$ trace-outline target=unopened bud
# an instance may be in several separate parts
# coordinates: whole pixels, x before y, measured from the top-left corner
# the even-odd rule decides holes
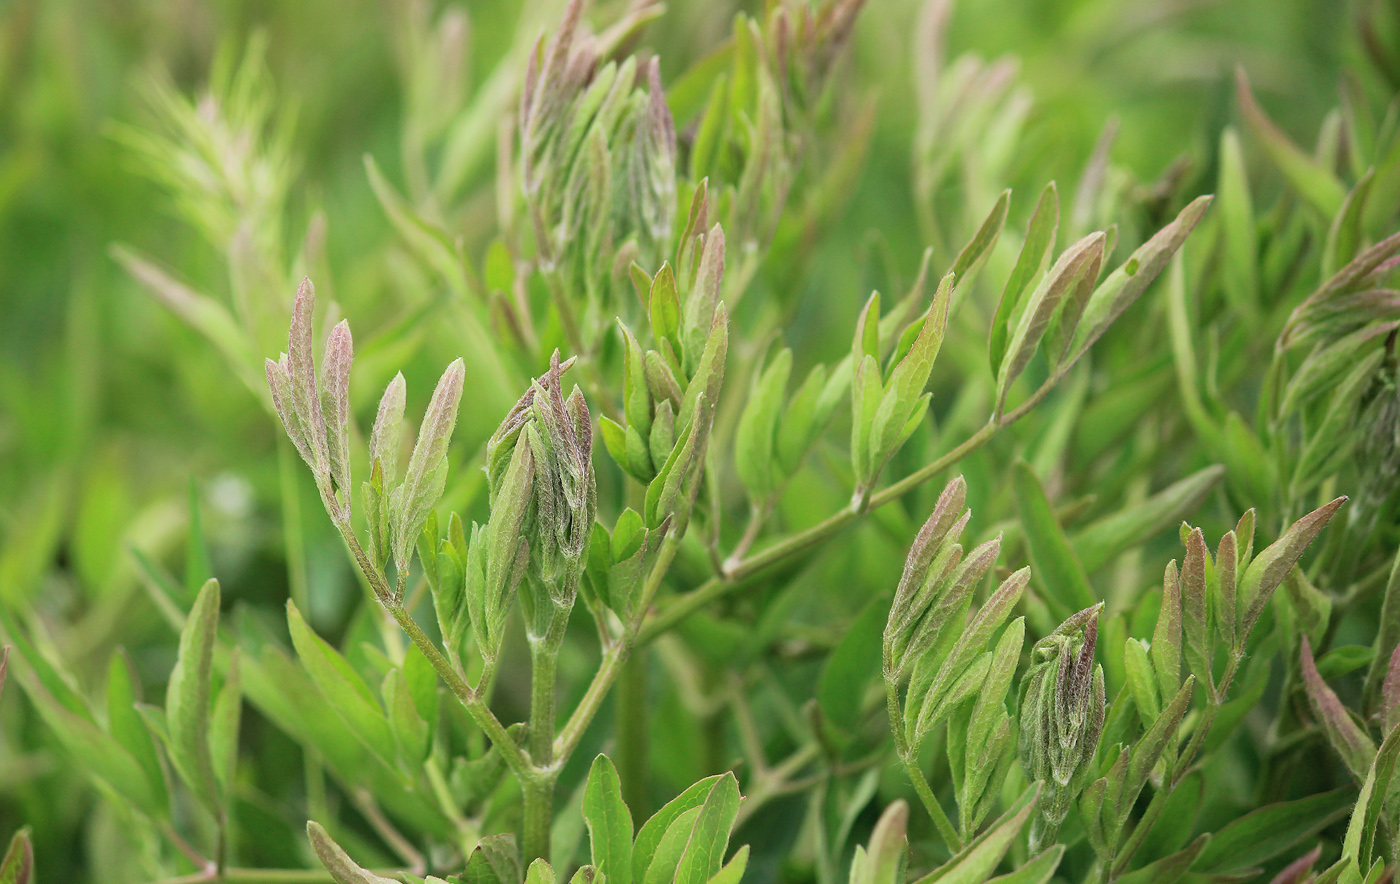
[[[1076,613],[1033,647],[1033,665],[1023,678],[1019,755],[1028,780],[1044,782],[1040,812],[1032,828],[1032,851],[1053,838],[1075,797],[1082,789],[1090,773],[1105,719],[1106,703],[1103,668],[1093,662],[1101,604]]]

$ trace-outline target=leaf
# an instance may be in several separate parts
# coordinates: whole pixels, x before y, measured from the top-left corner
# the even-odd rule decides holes
[[[307,835],[321,863],[330,873],[337,884],[395,884],[389,879],[385,879],[366,870],[354,863],[340,846],[333,841],[323,827],[315,821],[307,821]]]
[[[722,867],[729,837],[738,811],[740,796],[737,781],[732,772],[723,775],[710,791],[696,818],[693,830],[677,868],[674,880],[675,884],[706,884]]]
[[[1225,466],[1217,464],[1201,470],[1171,485],[1144,501],[1097,520],[1074,534],[1070,541],[1085,571],[1091,573],[1107,564],[1117,555],[1143,543],[1160,533],[1178,524],[1198,508],[1219,483],[1225,474]]]
[[[861,706],[866,687],[877,675],[880,662],[880,651],[888,606],[885,596],[877,595],[866,604],[827,659],[822,669],[817,694],[822,711],[830,722],[847,731],[854,732],[861,723]]]
[[[777,489],[775,441],[779,416],[792,364],[792,351],[785,348],[775,357],[758,378],[739,419],[734,439],[734,454],[737,473],[754,504],[764,504]]]
[[[1259,310],[1258,243],[1252,200],[1239,136],[1233,128],[1227,126],[1221,135],[1220,152],[1219,193],[1222,237],[1225,257],[1222,267],[1222,278],[1227,299],[1241,316],[1248,318],[1256,316]]]
[[[258,387],[251,366],[255,365],[252,345],[244,331],[227,308],[218,301],[179,282],[150,260],[125,245],[116,244],[110,247],[110,254],[150,294],[211,342],[252,390]]]
[[[497,834],[482,838],[469,859],[466,869],[460,879],[463,884],[517,884],[524,879],[519,852],[514,834]],[[453,878],[454,884],[459,879]]]
[[[1068,351],[1069,357],[1062,365],[1062,371],[1074,363],[1141,294],[1165,267],[1203,216],[1211,201],[1211,196],[1200,196],[1186,206],[1175,219],[1132,253],[1128,260],[1100,283],[1088,300]]]
[[[180,638],[177,661],[168,681],[165,709],[172,761],[186,783],[216,818],[222,818],[222,803],[209,744],[213,655],[219,619],[220,594],[218,581],[211,579],[200,590]]]
[[[1353,807],[1355,791],[1351,789],[1339,789],[1293,801],[1273,804],[1258,809],[1228,824],[1214,835],[1192,866],[1193,871],[1204,874],[1222,874],[1254,868],[1309,838],[1343,817]]]
[[[1174,884],[1186,875],[1191,869],[1198,856],[1211,840],[1210,833],[1204,833],[1194,840],[1191,844],[1179,851],[1135,870],[1116,879],[1121,884]]]
[[[1182,530],[1187,551],[1181,568],[1180,583],[1182,602],[1182,622],[1185,657],[1188,669],[1206,686],[1213,684],[1211,677],[1214,643],[1214,634],[1210,627],[1207,588],[1207,571],[1211,566],[1210,555],[1200,528],[1187,529],[1183,522]]]
[[[784,474],[789,477],[796,473],[816,438],[825,430],[830,421],[835,401],[824,396],[829,381],[826,365],[817,364],[810,372],[799,388],[792,396],[777,428],[775,446],[778,462]]]
[[[968,278],[975,274],[990,253],[1004,226],[1008,211],[1011,192],[1008,188],[999,195],[991,210],[971,239],[964,247],[955,260],[949,275],[959,284],[965,283]]]
[[[647,821],[638,832],[633,846],[632,859],[632,884],[642,884],[663,836],[674,822],[683,814],[701,806],[720,779],[719,774],[696,782],[667,804]]]
[[[1025,793],[977,839],[946,864],[918,880],[917,884],[982,884],[1001,861],[1011,844],[1021,832],[1035,808],[1040,789],[1038,785]]]
[[[384,176],[371,155],[365,154],[364,159],[366,173],[372,190],[380,206],[406,244],[426,264],[430,267],[460,296],[464,297],[473,293],[462,255],[447,230],[426,218],[411,205]]]
[[[620,780],[616,768],[607,756],[600,754],[594,760],[586,784],[583,802],[583,813],[590,835],[592,862],[610,884],[632,884],[632,851],[633,833],[630,813],[622,797]]]
[[[709,884],[740,884],[747,866],[750,849],[747,844],[739,848],[727,864],[709,880]]]
[[[1297,147],[1282,133],[1257,104],[1242,66],[1236,70],[1237,96],[1241,111],[1252,133],[1260,142],[1271,159],[1296,191],[1325,218],[1330,219],[1338,214],[1345,198],[1345,191],[1331,171]]]
[[[1028,463],[1021,459],[1013,468],[1012,482],[1018,511],[1026,532],[1033,572],[1047,592],[1047,598],[1061,619],[1077,610],[1093,606],[1097,601],[1084,569],[1061,528],[1040,481]]]
[[[335,649],[314,633],[305,622],[295,604],[289,600],[287,604],[289,629],[298,657],[323,697],[364,745],[390,766],[395,755],[393,735],[383,711],[363,680]]]
[[[393,492],[391,518],[393,529],[393,555],[399,575],[407,575],[416,538],[430,511],[435,507],[445,488],[447,472],[447,450],[456,421],[465,373],[464,361],[459,358],[451,363],[440,378],[423,419],[415,446],[406,469],[402,484]]]
[[[649,316],[653,335],[657,341],[669,340],[674,348],[679,346],[680,303],[674,273],[669,262],[665,262],[651,282],[649,292]]]
[[[1400,750],[1400,732],[1392,731],[1387,737],[1376,754],[1365,779],[1343,842],[1343,855],[1356,860],[1361,868],[1369,868],[1373,858],[1373,851],[1383,805],[1390,794],[1390,787]]]
[[[1321,271],[1324,277],[1330,277],[1341,267],[1353,260],[1360,245],[1363,234],[1361,227],[1367,199],[1374,179],[1374,170],[1367,170],[1348,194],[1330,226],[1323,247]]]
[[[1240,580],[1237,602],[1241,628],[1244,634],[1248,633],[1263,607],[1289,571],[1296,564],[1304,552],[1348,498],[1342,496],[1297,520],[1286,530],[1282,536],[1253,559]]]
[[[4,857],[0,861],[0,884],[32,884],[34,861],[29,828],[22,828],[12,837]]]
[[[851,866],[848,884],[903,884],[908,847],[907,832],[909,809],[906,802],[899,800],[889,805],[881,815],[871,834],[868,849],[857,845]]]
[[[1308,638],[1302,635],[1300,654],[1302,678],[1309,703],[1326,737],[1358,782],[1364,780],[1376,754],[1376,748],[1366,731],[1343,705],[1337,695],[1322,679],[1316,667]]]
[[[1056,184],[1052,181],[1042,192],[1032,213],[1021,250],[1001,295],[990,329],[989,346],[989,360],[994,377],[998,376],[1006,349],[1011,317],[1015,314],[1023,294],[1033,286],[1044,270],[1053,252],[1059,219],[1059,202]]]
[[[151,733],[137,709],[139,700],[138,685],[133,668],[125,652],[120,650],[112,659],[108,669],[107,694],[108,732],[137,762],[145,774],[151,790],[160,806],[167,806],[169,801],[164,771]],[[6,649],[0,649],[0,685],[3,685],[6,653]]]
[[[1039,853],[1016,871],[987,880],[989,884],[1047,884],[1057,869],[1065,850],[1064,844],[1057,844]]]
[[[1072,303],[1082,303],[1081,289],[1089,290],[1097,279],[1104,253],[1106,239],[1104,233],[1095,233],[1081,239],[1063,252],[1032,293],[1013,332],[1000,368],[997,373],[997,414],[1003,411],[1010,386],[1023,371],[1038,348],[1062,302],[1068,307]],[[1064,354],[1047,350],[1047,356],[1054,364]],[[1062,330],[1066,337],[1073,335],[1073,326]],[[1071,318],[1077,321],[1080,313],[1076,310]]]
[[[238,740],[242,708],[242,695],[239,650],[235,647],[231,654],[225,672],[224,684],[215,699],[211,710],[209,744],[216,778],[225,802],[229,801],[233,793],[238,753]]]

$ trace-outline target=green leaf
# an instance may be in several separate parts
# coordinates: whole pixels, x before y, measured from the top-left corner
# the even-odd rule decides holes
[[[1200,196],[1186,206],[1175,219],[1132,253],[1128,260],[1100,283],[1088,300],[1074,335],[1066,366],[1074,363],[1141,294],[1165,267],[1203,216],[1211,201],[1211,196]]]
[[[395,756],[395,742],[387,718],[365,682],[335,649],[314,633],[305,622],[295,604],[289,600],[287,609],[289,629],[298,657],[323,697],[365,746],[391,767]]]
[[[895,366],[883,390],[871,427],[873,433],[870,468],[877,471],[898,449],[909,434],[909,422],[919,417],[923,392],[942,344],[947,325],[949,308],[955,277],[950,273],[942,279],[908,352]]]
[[[1362,223],[1367,199],[1374,179],[1374,170],[1368,170],[1347,195],[1340,209],[1330,225],[1323,247],[1321,272],[1324,277],[1329,277],[1355,258],[1363,237]]]
[[[817,694],[822,711],[830,722],[847,731],[854,732],[860,725],[864,688],[878,675],[882,637],[889,603],[884,595],[877,595],[866,604],[827,659],[821,673]]]
[[[137,709],[140,699],[134,671],[129,659],[124,651],[119,651],[112,659],[108,669],[107,694],[108,732],[137,761],[144,773],[157,803],[161,806],[169,805],[165,774],[151,733]],[[4,682],[5,655],[0,653],[0,686]]]
[[[240,654],[238,648],[233,648],[225,672],[224,683],[213,703],[210,720],[209,743],[216,778],[225,802],[230,800],[233,792],[238,754],[238,740],[242,708],[242,696]]]
[[[1026,534],[1033,572],[1045,590],[1057,617],[1062,619],[1075,611],[1093,606],[1097,601],[1084,569],[1063,531],[1040,481],[1028,463],[1023,460],[1014,465],[1012,480],[1017,506]]]
[[[997,415],[1002,414],[1010,387],[1030,361],[1050,327],[1052,318],[1063,302],[1067,310],[1073,305],[1082,305],[1097,279],[1104,255],[1106,236],[1102,233],[1094,233],[1079,240],[1063,252],[1032,293],[1013,332],[997,376]],[[1054,365],[1063,356],[1062,347],[1049,347],[1046,355]],[[1063,340],[1073,336],[1073,325],[1059,330]],[[1081,308],[1076,306],[1069,318],[1077,323]]]
[[[698,781],[664,806],[645,823],[638,832],[633,846],[632,859],[632,884],[642,884],[646,879],[648,871],[664,835],[675,821],[684,814],[701,806],[721,777],[716,775]]]
[[[664,263],[651,283],[649,295],[649,314],[651,327],[656,340],[669,340],[674,348],[679,348],[680,303],[674,273],[669,263]]]
[[[1117,878],[1119,884],[1174,884],[1187,874],[1200,854],[1208,845],[1211,840],[1210,833],[1204,833],[1183,849]]]
[[[1343,705],[1337,695],[1323,680],[1316,667],[1308,638],[1303,635],[1300,648],[1301,670],[1304,687],[1311,707],[1326,737],[1358,782],[1363,781],[1372,765],[1377,750],[1366,730]]]
[[[525,884],[556,884],[557,876],[552,867],[542,856],[530,863],[526,873]]]
[[[1008,188],[999,195],[991,210],[971,239],[964,247],[955,260],[949,275],[959,284],[963,284],[980,269],[1000,235],[1005,223],[1009,207],[1011,192]]]
[[[1177,525],[1198,508],[1219,483],[1225,474],[1224,465],[1214,465],[1201,470],[1171,485],[1146,500],[1099,519],[1078,531],[1071,538],[1071,544],[1085,571],[1091,573],[1111,562],[1114,557]]]
[[[901,799],[889,805],[881,815],[870,837],[868,848],[856,846],[849,877],[849,884],[904,884],[904,873],[908,850],[907,829],[909,810],[907,803]]]
[[[853,342],[852,360],[858,367],[865,357],[870,356],[880,360],[880,295],[877,290],[871,294],[858,318]]]
[[[779,416],[792,364],[792,351],[784,348],[772,361],[757,379],[739,419],[734,439],[734,448],[736,471],[751,499],[757,504],[765,503],[777,489],[775,441]]]
[[[1344,189],[1333,173],[1317,160],[1305,153],[1290,141],[1265,114],[1256,102],[1243,68],[1237,68],[1237,98],[1241,111],[1251,132],[1294,189],[1326,219],[1334,218],[1341,209],[1346,194]]]
[[[219,351],[250,388],[257,390],[260,386],[252,369],[254,348],[246,333],[227,307],[214,298],[185,286],[144,256],[124,245],[114,244],[109,249],[110,254],[151,295],[178,316],[181,320],[207,338]]]
[[[1354,859],[1362,869],[1371,867],[1375,842],[1383,806],[1390,794],[1390,787],[1400,750],[1400,731],[1392,730],[1376,754],[1365,779],[1343,842],[1343,856]]]
[[[790,477],[796,473],[812,444],[825,429],[831,418],[834,399],[823,402],[828,380],[826,365],[817,364],[810,372],[799,388],[792,396],[777,428],[775,443],[778,463],[784,475]]]
[[[641,879],[643,884],[668,884],[675,879],[679,865],[695,827],[701,808],[697,806],[689,809],[679,815],[661,835],[647,868],[645,878]]]
[[[630,813],[622,797],[620,780],[614,764],[607,756],[600,754],[594,760],[586,784],[583,802],[583,813],[590,835],[592,862],[611,884],[632,884],[632,849],[633,833]]]
[[[389,879],[385,879],[366,870],[354,863],[341,847],[332,840],[324,828],[316,821],[307,821],[307,834],[313,848],[322,864],[330,873],[336,884],[395,884]]]
[[[1151,725],[1161,713],[1156,680],[1143,643],[1136,639],[1128,639],[1124,646],[1124,666],[1130,691],[1145,728]]]
[[[1304,516],[1292,524],[1277,541],[1258,554],[1251,562],[1240,580],[1237,602],[1240,622],[1244,633],[1248,633],[1263,607],[1304,552],[1347,499],[1344,495]]]
[[[177,661],[168,681],[165,709],[171,759],[185,782],[216,818],[222,818],[222,803],[209,744],[213,655],[219,620],[220,593],[218,581],[211,579],[200,590],[180,638]]]
[[[750,849],[747,844],[740,847],[726,865],[709,880],[709,884],[739,884],[746,870]]]
[[[459,358],[451,363],[440,378],[424,416],[402,483],[391,495],[391,522],[393,529],[393,554],[399,574],[407,574],[416,538],[422,526],[442,495],[447,478],[447,450],[456,421],[465,375],[464,362]]]
[[[1056,184],[1052,181],[1041,193],[1027,227],[1026,236],[1016,262],[1001,295],[990,329],[989,344],[989,359],[994,378],[998,377],[1006,350],[1010,319],[1015,315],[1023,294],[1034,285],[1046,268],[1053,252],[1059,219],[1059,202]]]
[[[1036,786],[1026,792],[978,838],[946,864],[918,880],[915,884],[982,884],[996,868],[1025,825],[1035,808],[1040,789]]]
[[[1223,874],[1251,869],[1285,852],[1321,831],[1346,815],[1355,802],[1355,790],[1347,788],[1309,796],[1303,799],[1264,806],[1228,824],[1214,835],[1192,866],[1193,871],[1205,874]]]
[[[514,834],[497,834],[482,838],[473,852],[460,879],[463,884],[517,884],[524,879],[519,851]],[[452,878],[453,884],[457,884],[458,878]]]
[[[1016,871],[990,879],[987,884],[1047,884],[1057,869],[1065,850],[1064,844],[1057,844],[1039,853]]]
[[[448,230],[422,216],[384,176],[371,156],[366,153],[364,160],[367,177],[374,195],[395,229],[412,251],[430,267],[462,298],[472,294],[467,266],[464,258]]]
[[[1234,128],[1228,127],[1222,133],[1220,145],[1220,167],[1218,187],[1221,219],[1221,229],[1225,258],[1221,268],[1226,297],[1238,313],[1245,318],[1255,317],[1259,310],[1258,243],[1253,207],[1240,139]]]
[[[721,870],[730,834],[737,815],[740,799],[737,781],[732,772],[723,775],[710,791],[695,820],[694,828],[678,865],[674,879],[675,884],[705,884]]]
[[[32,884],[34,861],[29,828],[24,828],[15,833],[10,842],[4,857],[0,861],[0,884]]]

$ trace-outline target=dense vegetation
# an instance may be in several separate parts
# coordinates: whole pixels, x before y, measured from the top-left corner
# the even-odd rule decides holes
[[[593,884],[1197,882],[1386,882],[1400,856],[1400,289],[1400,6],[1384,0],[1346,4],[771,0],[767,3],[546,1],[146,4],[131,0],[21,0],[0,10],[0,264],[9,294],[0,369],[0,774],[1,883],[98,882]]]

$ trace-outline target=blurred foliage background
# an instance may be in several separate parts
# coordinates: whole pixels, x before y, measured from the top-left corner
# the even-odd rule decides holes
[[[443,5],[395,0],[9,0],[0,5],[0,466],[0,606],[37,612],[84,686],[100,685],[112,651],[124,646],[148,692],[157,697],[174,656],[173,634],[146,591],[133,549],[198,583],[203,571],[220,576],[228,606],[277,620],[286,597],[303,593],[310,619],[325,635],[344,635],[361,595],[308,477],[279,465],[279,428],[248,385],[231,380],[224,356],[145,290],[117,256],[142,253],[193,288],[228,299],[236,287],[272,285],[289,302],[284,280],[230,278],[248,255],[189,222],[134,134],[170,125],[160,102],[191,95],[195,115],[207,83],[248,45],[262,42],[273,103],[264,109],[285,163],[264,207],[253,193],[231,195],[267,215],[261,248],[296,256],[357,329],[366,397],[402,364],[409,383],[409,414],[419,413],[441,365],[465,355],[469,379],[454,454],[453,500],[469,504],[480,478],[467,462],[518,394],[517,378],[493,363],[471,312],[412,261],[372,190],[365,155],[394,183],[417,174],[403,123],[414,99],[403,74],[408,31]],[[966,193],[968,177],[933,185],[924,200],[912,184],[911,151],[918,125],[915,70],[936,48],[921,43],[914,0],[873,0],[860,18],[842,99],[875,102],[875,132],[844,207],[810,245],[811,260],[792,273],[773,268],[754,283],[789,306],[786,337],[808,359],[836,359],[849,344],[850,319],[873,286],[902,291],[943,205],[980,218],[1003,185],[1016,188],[1013,222],[1020,225],[1042,183],[1056,178],[1067,195],[1107,127],[1118,128],[1108,154],[1114,180],[1150,183],[1175,169],[1193,193],[1213,189],[1219,128],[1235,119],[1233,69],[1243,65],[1268,113],[1298,142],[1308,146],[1337,97],[1340,72],[1360,59],[1353,3],[1270,0],[981,0],[952,8],[944,54],[1013,59],[1026,121],[1017,149],[983,194]],[[130,881],[120,820],[63,763],[17,690],[0,699],[0,833],[31,824],[44,881]],[[490,79],[515,44],[517,21],[553,22],[563,4],[552,1],[467,0],[462,17],[460,81],[427,93],[449,116]],[[736,11],[761,6],[720,0],[671,0],[667,13],[644,30],[668,84],[727,34]],[[480,256],[496,230],[493,145],[465,167],[442,211],[468,256]],[[244,725],[251,779],[262,789],[299,789],[301,767],[294,744],[249,708]],[[295,865],[303,853],[297,828],[268,822],[258,861]],[[688,736],[682,732],[658,740],[653,763],[676,769],[657,789],[690,783]],[[1147,466],[1153,489],[1209,462],[1167,454]],[[859,557],[887,560],[849,566],[893,578],[902,557],[901,544],[887,539]],[[287,813],[286,795],[267,793],[244,812],[274,821]],[[835,153],[847,132],[827,130],[820,149]],[[597,3],[599,20],[612,21],[622,4]],[[302,504],[294,525],[282,522],[287,499]],[[1264,191],[1283,189],[1265,170],[1255,180]],[[289,537],[306,558],[287,566]],[[279,348],[274,334],[257,345],[259,356]],[[959,382],[942,370],[936,391]]]

